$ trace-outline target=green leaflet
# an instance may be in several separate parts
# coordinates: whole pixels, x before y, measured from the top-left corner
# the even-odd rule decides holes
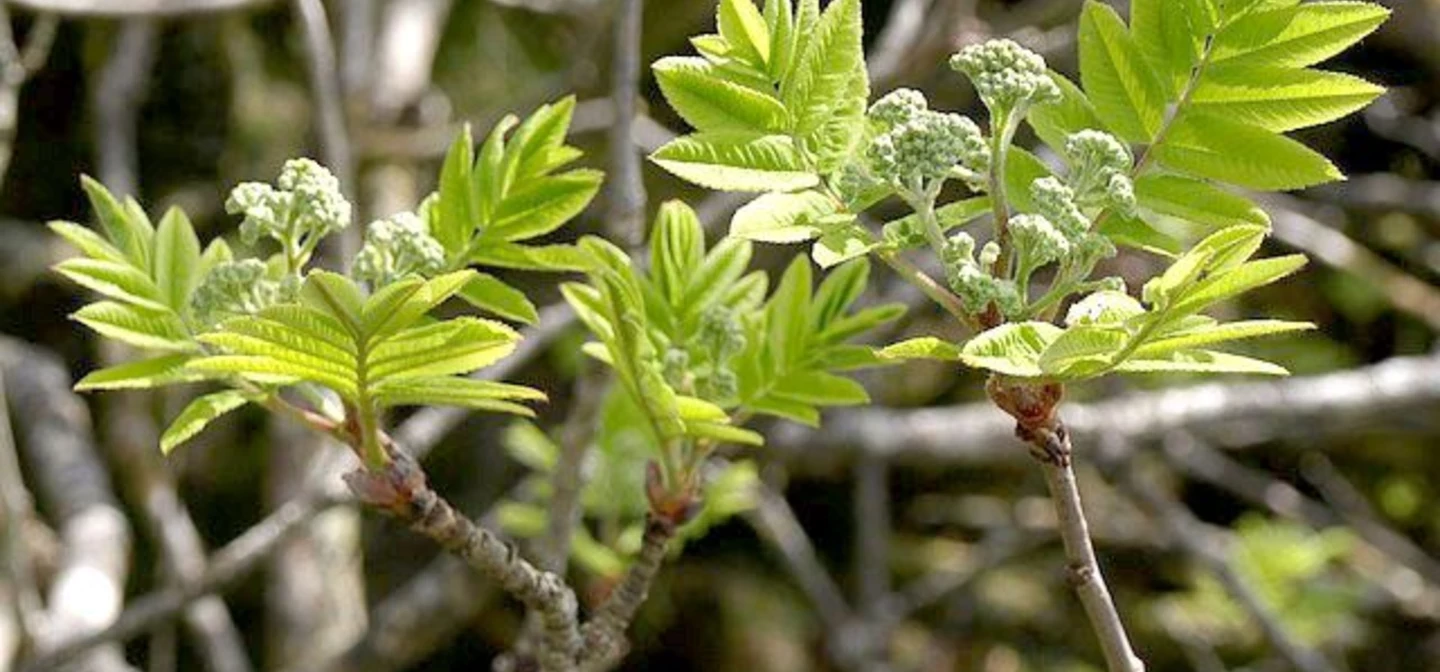
[[[1271,219],[1264,211],[1248,199],[1219,188],[1205,181],[1176,175],[1150,173],[1135,180],[1135,192],[1140,206],[1153,212],[1214,228],[1219,228],[1244,223],[1268,227]]]
[[[525,324],[532,324],[540,319],[537,309],[524,293],[489,274],[477,273],[459,291],[458,296],[477,309],[511,320]]]
[[[1097,374],[1107,369],[1113,359],[1125,346],[1129,336],[1124,329],[1105,325],[1091,326],[1074,326],[1066,329],[1048,345],[1035,363],[1044,375],[1056,378],[1079,378]]]
[[[1217,35],[1211,60],[1213,68],[1220,69],[1234,66],[1245,67],[1249,64],[1262,64],[1278,67],[1305,67],[1321,62],[1341,52],[1378,28],[1390,14],[1390,10],[1375,4],[1361,2],[1340,1],[1336,2],[1309,2],[1290,7],[1252,13],[1231,24]]]
[[[226,390],[201,396],[191,401],[171,423],[160,438],[160,450],[166,455],[170,454],[174,449],[199,433],[214,420],[244,405],[248,400],[244,394],[235,390]]]
[[[1195,112],[1255,126],[1269,131],[1282,132],[1319,125],[1341,118],[1366,106],[1384,92],[1383,88],[1349,75],[1315,70],[1300,70],[1263,66],[1248,66],[1217,71],[1204,78],[1192,95],[1190,108]]]
[[[738,130],[762,132],[784,132],[788,125],[787,111],[779,100],[768,94],[726,79],[724,70],[703,59],[691,57],[669,57],[660,59],[652,66],[656,79],[667,101],[685,121],[698,130]]]
[[[1211,346],[1242,339],[1248,339],[1314,329],[1312,323],[1275,320],[1251,320],[1208,326],[1171,333],[1148,342],[1136,350],[1135,357],[1140,359],[1161,357],[1177,351]]]
[[[1104,130],[1108,128],[1085,93],[1065,76],[1052,71],[1051,76],[1061,91],[1062,97],[1058,102],[1034,106],[1027,118],[1028,122],[1047,145],[1059,149],[1064,147],[1066,139],[1070,134],[1087,129]]]
[[[525,270],[576,270],[574,263],[558,262],[545,246],[533,247],[521,243],[548,234],[579,215],[596,196],[604,174],[588,169],[559,170],[581,154],[563,143],[573,115],[574,97],[567,97],[555,103],[543,105],[522,121],[512,116],[500,120],[476,152],[468,126],[453,142],[442,166],[438,192],[421,207],[422,218],[428,222],[430,233],[445,250],[450,269],[476,264]]]
[[[76,258],[63,261],[55,266],[55,270],[74,282],[101,295],[126,303],[153,310],[170,311],[165,298],[151,277],[134,267],[116,262],[96,259]]]
[[[804,139],[820,170],[825,173],[836,168],[854,145],[862,128],[869,87],[863,54],[861,8],[860,0],[837,0],[827,6],[814,25],[813,32],[807,30],[797,54],[797,61],[793,75],[781,83],[781,98],[792,117],[794,135]],[[803,25],[808,7],[802,2],[801,11]]]
[[[199,276],[201,251],[199,241],[189,220],[179,208],[171,208],[162,218],[155,235],[154,268],[155,280],[165,304],[178,315],[187,314],[189,298],[201,280]]]
[[[1173,126],[1169,140],[1156,150],[1159,162],[1167,168],[1196,177],[1210,179],[1259,190],[1282,191],[1299,189],[1341,179],[1341,173],[1328,159],[1294,140],[1270,131],[1229,119],[1193,112]]]
[[[144,349],[182,351],[194,351],[195,347],[184,324],[174,314],[134,305],[127,305],[111,301],[100,301],[84,306],[73,314],[72,318],[104,336]]]
[[[942,361],[961,361],[961,348],[954,344],[935,337],[919,337],[890,345],[878,351],[879,356],[883,359],[907,360],[924,359]]]
[[[846,224],[827,232],[816,241],[811,250],[812,259],[821,269],[827,269],[852,260],[862,258],[881,246],[880,242],[864,228],[856,224]]]
[[[1135,0],[1130,4],[1131,31],[1136,43],[1153,66],[1169,99],[1177,98],[1202,52],[1205,27],[1196,25],[1196,6],[1210,0]]]
[[[555,176],[535,180],[528,184],[518,185],[510,191],[496,209],[493,222],[482,234],[488,238],[496,238],[510,242],[526,240],[551,233],[581,213],[595,197],[603,180],[603,173],[595,170],[577,169]]]
[[[712,131],[698,133],[673,140],[651,154],[651,161],[681,178],[707,188],[730,191],[793,191],[812,187],[819,183],[818,176],[812,173],[789,136],[771,135],[749,131]]]
[[[1088,0],[1081,17],[1079,33],[1079,45],[1082,81],[1090,100],[1099,114],[1117,134],[1133,142],[1151,142],[1159,130],[1165,115],[1165,91],[1150,64],[1118,15],[1109,6],[1095,0]]]
[[[771,52],[769,29],[765,20],[751,0],[720,0],[717,7],[717,26],[721,37],[725,39],[731,55],[762,71],[766,70]]]
[[[154,230],[148,219],[131,200],[122,205],[102,184],[88,176],[82,175],[81,182],[97,218],[107,238],[115,248],[121,251],[134,267],[148,271],[151,265]]]
[[[1111,215],[1101,222],[1097,231],[1116,244],[1140,250],[1161,256],[1173,258],[1180,253],[1182,246],[1178,240],[1153,228],[1142,219],[1115,215]]]
[[[60,236],[85,255],[95,259],[123,264],[129,263],[125,255],[104,238],[95,232],[83,226],[71,222],[59,221],[52,221],[48,225],[51,231]]]
[[[817,191],[807,191],[796,193],[773,193],[763,195],[743,206],[736,212],[731,222],[730,235],[758,242],[777,243],[792,243],[808,241],[820,237],[824,232],[821,220],[837,212],[838,205],[828,196]]]
[[[966,365],[1016,377],[1040,377],[1045,373],[1040,367],[1040,358],[1045,349],[1061,335],[1062,330],[1054,325],[1042,322],[1008,323],[986,331],[974,337],[963,346],[960,358]]]
[[[1118,365],[1116,371],[1128,373],[1200,373],[1215,374],[1228,373],[1284,376],[1289,374],[1288,370],[1275,364],[1239,355],[1203,350],[1177,352],[1164,358],[1153,359],[1145,358],[1130,359]]]
[[[141,389],[157,387],[177,383],[203,380],[208,377],[202,373],[187,370],[186,365],[191,359],[191,355],[173,354],[150,359],[134,361],[91,372],[76,383],[75,389],[79,391],[122,389]]]

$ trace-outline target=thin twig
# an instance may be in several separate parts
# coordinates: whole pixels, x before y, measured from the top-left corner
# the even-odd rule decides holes
[[[13,154],[18,118],[20,89],[43,65],[53,44],[58,27],[58,18],[51,14],[45,14],[38,17],[31,27],[26,44],[19,48],[15,41],[9,13],[4,2],[0,2],[0,184],[4,180]]]
[[[631,248],[644,240],[645,191],[641,175],[640,158],[635,146],[633,130],[639,94],[641,32],[644,6],[643,0],[619,0],[615,20],[610,100],[614,109],[610,133],[610,161],[611,167],[608,221],[607,226],[612,237]]]
[[[322,0],[294,0],[293,7],[304,36],[306,61],[322,160],[339,180],[342,193],[353,200],[355,196],[355,172],[352,149],[347,130],[335,45]],[[359,226],[350,226],[338,238],[338,248],[335,252],[339,259],[348,260],[359,251],[362,232]]]
[[[647,515],[641,549],[620,584],[615,587],[595,615],[587,622],[582,630],[585,645],[579,668],[582,672],[605,672],[614,668],[629,650],[629,642],[626,636],[626,631],[639,608],[647,598],[650,587],[665,558],[669,542],[676,532],[675,523],[653,514]]]
[[[1053,428],[1021,428],[1032,435],[1024,437],[1033,444],[1055,507],[1058,527],[1069,564],[1070,578],[1100,643],[1108,668],[1112,672],[1143,672],[1145,666],[1134,652],[1103,575],[1092,544],[1071,457],[1073,453],[1069,438],[1061,424]]]

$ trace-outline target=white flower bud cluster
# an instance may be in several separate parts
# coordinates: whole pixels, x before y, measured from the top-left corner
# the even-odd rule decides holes
[[[924,96],[915,90],[901,89],[884,96],[871,107],[870,116],[879,132],[871,141],[866,153],[870,171],[879,179],[899,188],[909,188],[917,181],[924,182],[947,177],[958,164],[971,171],[982,173],[988,170],[990,158],[989,148],[978,126],[968,118],[960,115],[929,110]]]
[[[984,313],[992,304],[1006,317],[1018,315],[1024,309],[1024,304],[1015,285],[1012,281],[995,277],[991,272],[999,256],[999,246],[989,242],[981,252],[981,259],[977,262],[973,257],[975,241],[969,234],[962,232],[952,235],[942,252],[942,256],[948,283],[967,311],[974,313]]]
[[[951,68],[966,75],[972,82],[980,96],[992,113],[998,116],[1026,105],[1056,102],[1063,96],[1058,86],[1050,76],[1044,58],[1009,39],[998,39],[967,47],[950,58]]]
[[[428,276],[443,269],[446,261],[444,248],[431,235],[425,222],[412,213],[402,212],[385,219],[373,222],[367,227],[365,243],[355,260],[354,273],[356,278],[378,288],[405,276],[413,274]]]
[[[1069,181],[1077,203],[1112,209],[1124,216],[1132,216],[1136,208],[1134,186],[1129,176],[1133,163],[1133,158],[1128,148],[1116,137],[1103,131],[1083,130],[1068,136],[1064,152],[1071,162]]]
[[[1026,255],[1026,263],[1033,269],[1063,259],[1070,253],[1071,245],[1069,240],[1051,221],[1040,215],[1022,214],[1011,218],[1009,222],[1009,230],[1016,248],[1022,255]]]
[[[1046,177],[1034,181],[1031,186],[1031,194],[1040,216],[1052,224],[1053,228],[1067,240],[1067,247],[1051,261],[1072,261],[1077,268],[1090,268],[1101,259],[1113,256],[1116,251],[1112,243],[1104,236],[1091,230],[1091,222],[1080,209],[1076,202],[1075,192],[1055,177]],[[1021,255],[1033,253],[1023,246],[1026,242],[1016,239]],[[1035,261],[1035,268],[1048,262]],[[1037,252],[1045,253],[1049,249],[1042,249]],[[1046,248],[1053,247],[1046,242]]]
[[[255,258],[221,263],[211,270],[196,290],[191,299],[191,312],[200,325],[210,327],[229,317],[252,314],[293,297],[298,287],[293,283],[283,283],[267,277],[268,270],[265,263]]]
[[[285,245],[296,245],[302,238],[314,240],[346,227],[351,219],[351,206],[341,193],[338,180],[324,167],[308,158],[286,161],[275,187],[263,183],[249,182],[235,186],[226,202],[226,211],[231,214],[243,214],[245,218],[240,227],[241,239],[252,246],[263,237],[269,237]]]

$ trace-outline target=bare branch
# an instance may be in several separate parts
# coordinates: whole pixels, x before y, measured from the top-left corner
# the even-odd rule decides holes
[[[113,623],[120,609],[129,562],[130,528],[115,499],[108,475],[92,441],[89,413],[83,401],[70,389],[70,374],[57,356],[21,342],[0,338],[0,369],[4,370],[7,396],[18,433],[18,446],[31,475],[34,491],[59,528],[62,545],[61,563],[46,593],[46,628],[36,650],[41,652],[67,643]],[[125,667],[118,646],[97,650],[84,661],[98,669],[119,669]]]
[[[352,148],[347,130],[339,70],[334,42],[323,3],[319,0],[294,0],[293,7],[304,36],[306,61],[322,160],[338,179],[343,193],[353,200],[355,196],[355,171]],[[338,248],[335,252],[339,259],[350,259],[359,251],[363,232],[359,226],[350,226],[336,239]]]
[[[1021,425],[1022,438],[1034,444],[1036,457],[1040,464],[1056,510],[1058,527],[1069,564],[1071,581],[1100,643],[1108,668],[1112,672],[1143,672],[1146,668],[1133,650],[1106,583],[1093,547],[1073,466],[1071,444],[1062,424],[1053,429]]]
[[[246,576],[261,564],[289,535],[298,530],[316,514],[344,500],[333,493],[310,492],[284,505],[212,555],[202,575],[196,581],[181,585],[172,585],[133,601],[113,623],[102,630],[74,639],[21,667],[21,672],[49,672],[102,644],[126,641],[149,630],[157,624],[169,619],[197,599],[220,592]]]
[[[452,0],[402,0],[387,3],[383,11],[382,29],[377,45],[368,95],[368,106],[372,120],[384,124],[393,124],[405,109],[419,101],[430,85],[432,68],[443,30],[452,4]]]
[[[13,592],[13,609],[21,641],[32,641],[43,626],[43,606],[32,568],[32,561],[23,536],[26,523],[34,515],[33,502],[21,476],[20,464],[11,426],[3,373],[0,373],[0,523],[4,524],[3,556],[0,560],[0,576]],[[7,659],[0,650],[0,665]]]
[[[58,28],[58,20],[54,15],[46,14],[38,17],[32,26],[26,43],[23,48],[17,46],[12,30],[9,13],[4,3],[0,1],[0,183],[4,180],[12,156],[18,119],[20,89],[43,65],[48,56]]]
[[[1093,442],[1103,435],[1132,440],[1155,438],[1182,429],[1218,446],[1246,446],[1283,437],[1316,437],[1376,427],[1434,426],[1432,414],[1407,412],[1440,402],[1440,357],[1396,357],[1378,364],[1347,371],[1271,381],[1235,383],[1220,382],[1126,395],[1100,402],[1063,405],[1067,429],[1076,442]],[[828,418],[823,430],[809,430],[793,425],[778,425],[770,433],[767,449],[782,455],[793,465],[824,469],[851,462],[863,451],[889,456],[895,463],[912,465],[1021,463],[1025,454],[1012,446],[1013,422],[986,403],[953,407],[915,410],[859,409]]]
[[[269,4],[274,0],[7,0],[10,4],[34,11],[73,17],[148,18],[162,18],[233,11],[256,8]]]
[[[641,29],[644,5],[643,0],[620,0],[615,17],[614,46],[611,74],[612,79],[610,100],[614,110],[609,139],[611,165],[608,222],[607,226],[612,237],[630,247],[638,246],[644,239],[645,192],[641,174],[640,157],[635,146],[633,130],[639,94]]]

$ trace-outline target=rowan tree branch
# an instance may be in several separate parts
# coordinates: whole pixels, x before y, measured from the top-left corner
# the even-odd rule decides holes
[[[573,669],[581,643],[578,621],[578,601],[573,591],[557,576],[538,568],[522,558],[516,548],[470,520],[429,487],[424,473],[414,458],[399,450],[391,450],[391,461],[384,470],[358,470],[346,475],[346,481],[359,501],[385,512],[406,523],[415,531],[431,539],[475,568],[498,581],[504,589],[540,615],[545,635],[537,655],[540,669],[545,672],[566,672]]]
[[[614,668],[628,652],[629,646],[626,631],[639,608],[647,598],[650,587],[666,556],[669,542],[675,536],[676,526],[673,521],[652,513],[647,515],[641,549],[620,584],[615,587],[597,612],[581,630],[584,646],[579,668],[580,672],[605,672]]]
[[[1093,547],[1073,466],[1073,450],[1063,425],[1057,422],[1056,428],[1035,428],[1032,435],[1021,437],[1032,444],[1041,467],[1056,510],[1058,528],[1069,563],[1070,578],[1103,651],[1108,669],[1112,672],[1144,672],[1145,666],[1134,652],[1105,580]]]

